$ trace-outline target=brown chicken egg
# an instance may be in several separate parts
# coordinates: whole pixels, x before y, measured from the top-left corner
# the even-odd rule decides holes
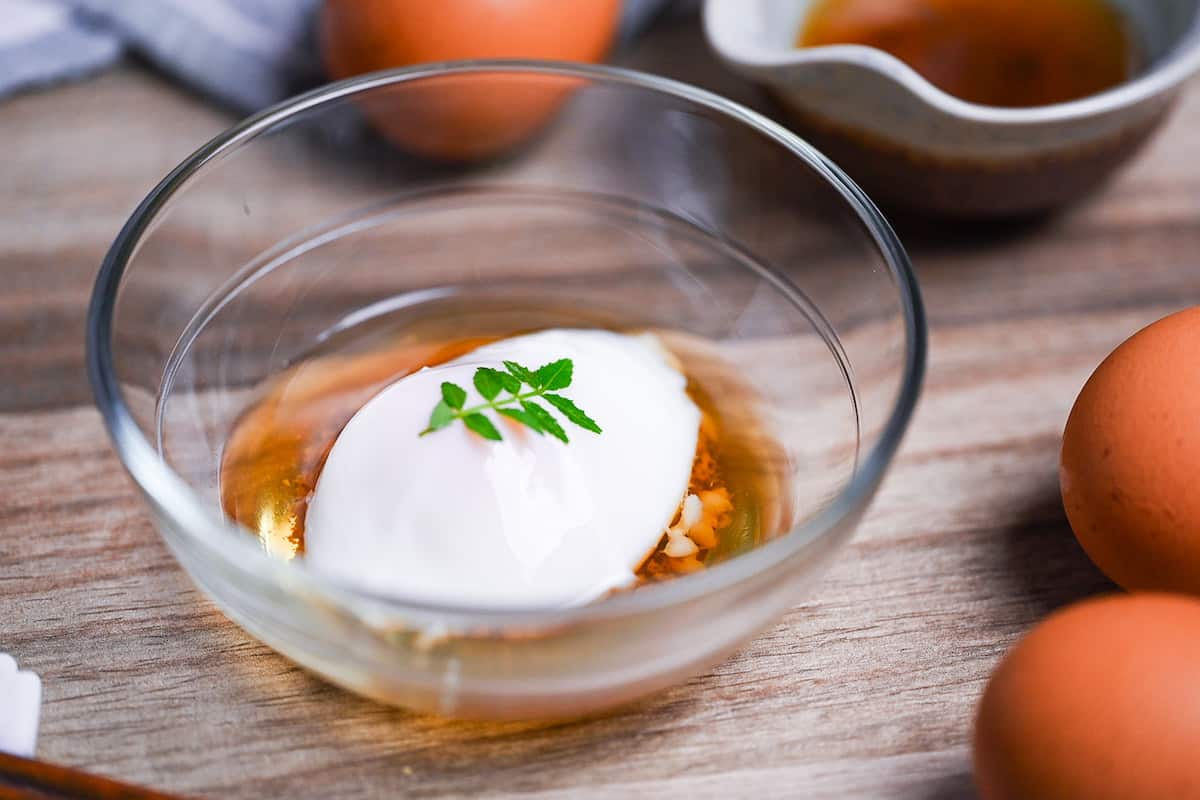
[[[392,67],[464,59],[518,58],[594,62],[602,59],[612,43],[620,13],[620,0],[345,0],[325,0],[319,23],[323,59],[332,78],[342,78]],[[522,143],[548,120],[578,81],[559,76],[492,74],[449,75],[376,95],[361,104],[377,129],[400,147],[418,154],[448,160],[471,160],[501,153]]]
[[[981,800],[1196,800],[1200,794],[1200,600],[1184,595],[1144,593],[1088,600],[1052,615],[1023,639],[1005,657],[989,681],[978,710],[974,738],[975,780]]]
[[[1091,559],[1110,578],[1127,589],[1159,589],[1200,594],[1200,386],[1200,308],[1192,308],[1167,317],[1147,327],[1119,346],[1095,371],[1077,398],[1065,429],[1060,474],[1062,497],[1074,533]]]

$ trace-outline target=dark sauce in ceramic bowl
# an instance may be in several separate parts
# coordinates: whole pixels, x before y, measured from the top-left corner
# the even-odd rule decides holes
[[[1003,107],[1033,107],[1065,102],[1096,94],[1131,79],[1138,61],[1132,35],[1122,15],[1105,0],[817,0],[798,33],[797,46],[806,47],[842,44],[868,45],[896,56],[937,87],[961,99],[980,104]]]

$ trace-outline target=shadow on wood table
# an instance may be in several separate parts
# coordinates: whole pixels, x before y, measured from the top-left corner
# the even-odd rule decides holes
[[[1000,574],[1012,582],[1011,593],[1031,605],[1035,615],[1044,616],[1063,606],[1096,594],[1119,590],[1091,562],[1075,538],[1064,512],[1057,485],[1050,485],[1038,494],[1028,498],[1017,522],[1003,531],[1005,539],[1002,551],[1007,562]]]

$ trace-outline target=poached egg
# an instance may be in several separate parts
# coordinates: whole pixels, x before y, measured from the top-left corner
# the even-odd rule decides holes
[[[338,435],[316,484],[305,519],[305,557],[313,568],[343,581],[383,595],[440,605],[521,609],[566,607],[585,604],[635,581],[635,571],[662,539],[687,493],[702,414],[686,392],[686,380],[653,334],[629,335],[599,330],[554,329],[496,341],[439,366],[426,368],[398,380],[364,405]],[[563,357],[574,361],[574,381],[560,392],[589,414],[604,431],[599,435],[571,425],[557,415],[571,439],[567,444],[489,412],[504,441],[485,440],[458,422],[422,437],[444,380],[468,389],[467,408],[484,402],[471,383],[477,367],[501,369],[506,359],[534,368]]]

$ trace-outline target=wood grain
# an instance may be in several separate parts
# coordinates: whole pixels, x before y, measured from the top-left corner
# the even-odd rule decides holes
[[[1098,197],[1039,223],[988,227],[899,221],[924,285],[933,330],[927,389],[907,442],[860,532],[808,602],[714,671],[608,718],[551,726],[448,723],[379,706],[329,687],[246,636],[198,593],[167,552],[111,450],[90,400],[82,368],[84,308],[101,254],[134,204],[175,162],[230,121],[222,113],[132,67],[84,83],[0,103],[0,276],[0,647],[43,676],[46,697],[39,757],[167,791],[215,797],[518,796],[880,797],[937,800],[970,796],[968,740],[972,709],[989,671],[1006,648],[1046,612],[1078,598],[1112,588],[1075,545],[1058,502],[1056,474],[1060,433],[1071,402],[1088,373],[1110,349],[1139,326],[1200,299],[1200,118],[1200,93],[1186,96],[1170,125],[1141,158]],[[693,25],[658,32],[625,61],[692,80],[755,104],[758,92],[722,73],[708,57]]]

